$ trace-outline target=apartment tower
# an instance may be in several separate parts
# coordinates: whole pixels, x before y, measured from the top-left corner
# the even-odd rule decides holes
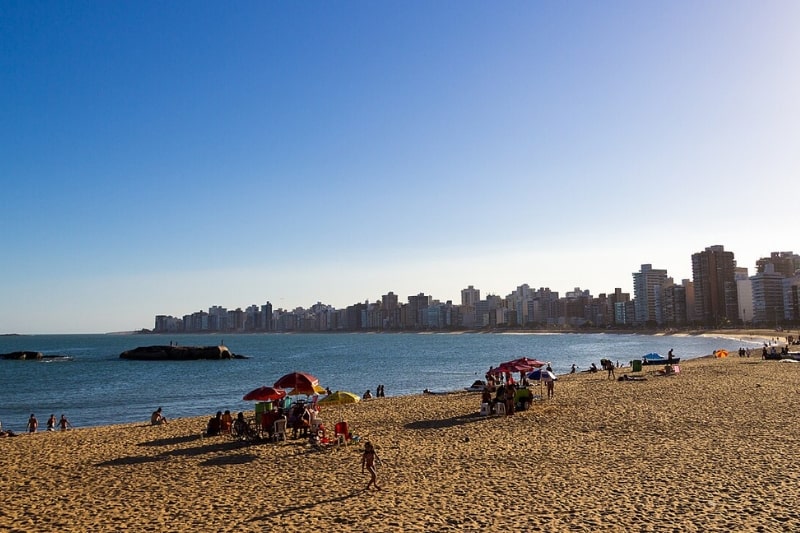
[[[736,264],[733,252],[725,251],[723,246],[715,245],[692,255],[692,266],[693,282],[695,290],[695,311],[696,319],[703,325],[714,327],[720,327],[726,324],[737,324],[739,320],[738,301],[736,279]]]

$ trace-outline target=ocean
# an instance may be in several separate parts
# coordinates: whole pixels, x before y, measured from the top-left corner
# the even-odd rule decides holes
[[[551,362],[556,374],[566,374],[574,363],[582,371],[603,358],[624,364],[653,351],[664,355],[672,348],[676,357],[687,359],[707,355],[717,349],[738,350],[739,346],[757,348],[758,342],[740,342],[724,338],[638,335],[634,334],[438,333],[346,333],[338,334],[141,335],[116,334],[0,336],[0,353],[35,351],[69,358],[37,361],[0,360],[0,418],[3,428],[22,432],[30,414],[35,413],[42,427],[50,414],[65,414],[75,427],[147,421],[152,411],[161,405],[167,418],[210,415],[219,410],[253,410],[253,403],[241,400],[245,393],[260,386],[273,384],[280,376],[293,371],[308,372],[319,378],[321,386],[363,394],[383,383],[387,396],[417,394],[423,390],[450,391],[468,387],[475,379],[482,379],[489,367],[523,356]],[[169,361],[153,362],[120,360],[120,353],[139,346],[168,345],[171,341],[186,346],[226,345],[233,353],[249,357],[245,359],[214,361]]]

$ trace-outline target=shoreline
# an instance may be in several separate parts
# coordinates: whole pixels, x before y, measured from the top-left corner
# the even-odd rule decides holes
[[[566,334],[611,334],[634,335],[675,336],[711,336],[730,337],[749,336],[771,338],[785,338],[793,333],[791,329],[778,330],[766,328],[693,329],[599,328],[494,328],[490,329],[417,330],[375,330],[341,331],[229,331],[161,332],[138,330],[123,332],[67,333],[0,333],[0,337],[67,336],[101,335],[114,336],[130,335],[135,336],[173,336],[189,335],[193,336],[286,335],[307,334],[311,335],[342,334],[421,334],[425,335],[452,334],[541,334],[545,335]],[[799,327],[795,335],[800,335]]]
[[[207,417],[178,418],[164,426],[130,423],[0,439],[0,488],[14,500],[0,512],[0,529],[11,531],[180,531],[196,527],[216,531],[281,531],[306,533],[310,529],[346,531],[527,531],[788,530],[800,527],[800,514],[788,503],[800,496],[800,478],[793,461],[800,424],[795,414],[800,402],[800,365],[734,357],[704,357],[681,362],[682,373],[667,377],[644,371],[645,381],[608,381],[604,373],[559,376],[553,400],[536,401],[531,409],[508,417],[480,417],[478,392],[381,398],[343,406],[322,408],[321,417],[329,425],[345,418],[362,443],[316,452],[301,440],[243,446],[224,437],[200,438]],[[363,490],[368,478],[359,469],[363,440],[375,442],[379,456],[378,479],[383,491]]]

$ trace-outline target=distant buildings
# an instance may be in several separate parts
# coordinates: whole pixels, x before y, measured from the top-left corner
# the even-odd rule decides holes
[[[651,264],[643,264],[640,271],[633,274],[635,319],[637,324],[656,326],[664,323],[663,307],[663,292],[668,280],[667,270],[653,269]]]
[[[611,293],[592,296],[590,291],[576,288],[562,296],[546,287],[535,289],[526,284],[520,285],[505,297],[490,294],[482,299],[480,290],[471,285],[461,291],[460,305],[450,301],[442,302],[422,293],[408,296],[404,302],[391,291],[374,302],[356,303],[342,310],[319,302],[309,308],[274,309],[270,302],[232,310],[216,306],[180,317],[156,315],[154,331],[162,333],[394,331],[478,330],[500,328],[646,328],[722,327],[746,325],[775,327],[800,324],[800,257],[792,252],[776,252],[757,261],[755,275],[748,277],[746,268],[737,268],[733,253],[720,246],[711,246],[691,255],[693,279],[676,284],[666,271],[645,263],[633,276],[634,297],[618,288]]]
[[[736,264],[733,252],[725,251],[722,245],[707,247],[705,251],[692,254],[692,269],[695,292],[695,308],[696,318],[701,324],[713,327],[721,327],[733,325],[739,323],[739,311],[736,281]]]

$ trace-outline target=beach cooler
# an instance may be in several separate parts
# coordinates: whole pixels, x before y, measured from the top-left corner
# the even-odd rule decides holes
[[[263,415],[270,412],[272,409],[272,402],[268,401],[269,402],[257,402],[255,405],[255,420],[260,424],[263,418]]]

